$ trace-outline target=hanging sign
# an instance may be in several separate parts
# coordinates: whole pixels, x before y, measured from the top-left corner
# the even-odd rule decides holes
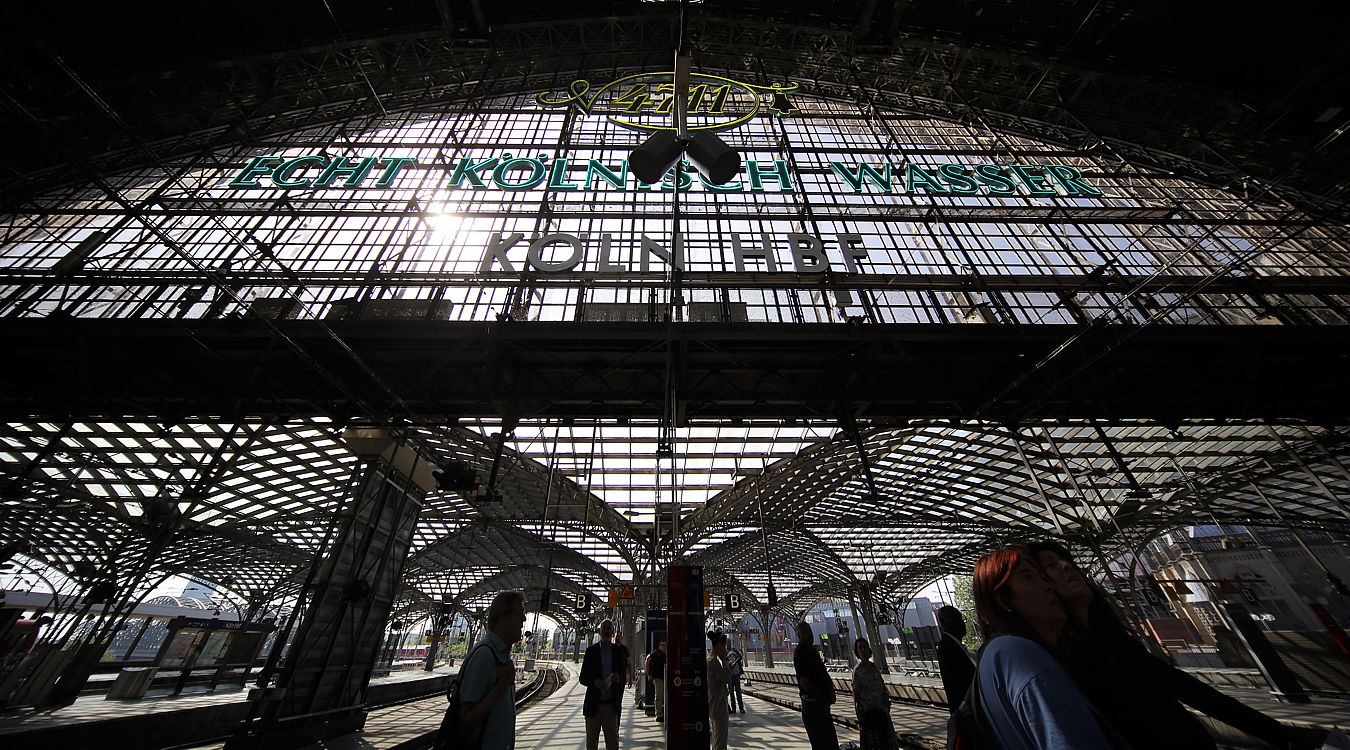
[[[544,107],[573,107],[587,115],[600,114],[616,125],[632,130],[653,132],[675,130],[671,114],[674,104],[674,72],[664,71],[630,75],[599,86],[583,79],[573,80],[565,91],[553,91],[539,94],[535,102]],[[685,104],[688,131],[723,131],[739,126],[759,113],[768,99],[768,109],[778,116],[786,116],[799,111],[787,96],[799,89],[796,83],[760,85],[704,73],[691,73],[688,98]]]

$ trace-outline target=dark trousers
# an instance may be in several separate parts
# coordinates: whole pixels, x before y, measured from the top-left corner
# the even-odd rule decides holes
[[[733,676],[730,686],[729,693],[729,707],[730,711],[734,712],[738,710],[738,704],[740,713],[745,713],[743,696],[740,676]]]
[[[803,723],[809,739],[812,750],[838,750],[839,745],[836,730],[832,720],[829,707],[814,701],[804,701],[802,711]]]

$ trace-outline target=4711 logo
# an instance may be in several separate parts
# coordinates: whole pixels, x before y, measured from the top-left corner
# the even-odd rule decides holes
[[[675,97],[672,71],[628,75],[594,89],[588,80],[573,80],[566,92],[548,92],[538,95],[536,102],[545,107],[576,107],[585,114],[605,114],[611,122],[625,128],[646,132],[676,129],[671,113]],[[797,83],[758,85],[710,74],[694,73],[690,75],[689,97],[686,103],[687,125],[688,130],[721,131],[738,127],[758,114],[768,98],[768,108],[780,117],[799,111],[787,96],[798,89]]]

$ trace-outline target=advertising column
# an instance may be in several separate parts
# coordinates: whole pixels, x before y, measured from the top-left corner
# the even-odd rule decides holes
[[[671,566],[668,570],[668,592],[667,643],[668,653],[667,672],[666,747],[670,750],[708,750],[710,742],[707,696],[704,602],[702,572],[699,566]]]

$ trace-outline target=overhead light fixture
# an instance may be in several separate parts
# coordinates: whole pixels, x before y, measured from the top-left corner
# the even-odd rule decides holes
[[[631,153],[628,162],[631,170],[643,183],[654,184],[660,182],[671,168],[677,165],[682,155],[687,155],[708,183],[720,185],[727,183],[740,172],[741,156],[719,137],[710,132],[700,131],[690,135],[687,128],[685,105],[689,99],[689,84],[692,62],[690,57],[676,53],[674,87],[671,112],[675,123],[674,131],[664,130],[656,132]]]
[[[690,136],[686,149],[690,159],[708,182],[719,185],[727,183],[739,173],[741,166],[741,156],[720,138],[711,132],[701,131]]]
[[[644,183],[655,184],[661,181],[666,174],[682,156],[684,147],[674,132],[662,130],[653,134],[629,155],[628,162],[633,173]]]

